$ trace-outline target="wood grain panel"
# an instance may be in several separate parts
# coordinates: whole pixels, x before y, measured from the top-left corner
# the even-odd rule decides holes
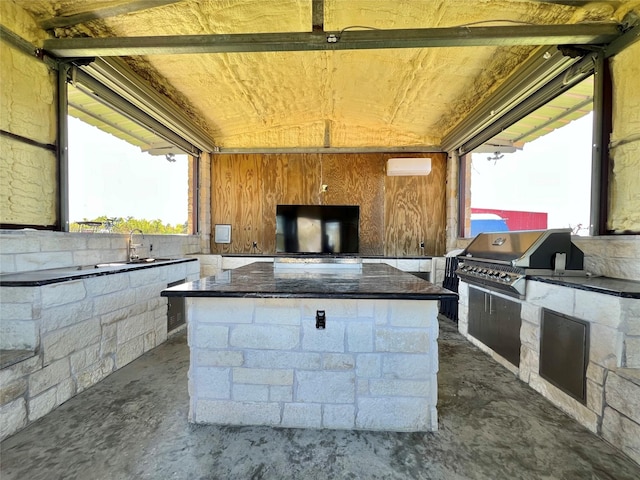
[[[397,176],[385,177],[385,234],[384,238],[385,250],[385,256],[405,256],[424,255],[439,256],[444,254],[445,242],[445,190],[446,154],[424,154],[403,156],[422,156],[432,158],[432,172],[427,176]],[[422,241],[425,246],[424,251],[419,247]]]
[[[443,255],[445,246],[445,188],[446,154],[422,154],[432,158],[432,173],[425,177],[386,177],[385,163],[391,154],[283,154],[215,155],[212,161],[212,224],[232,224],[232,244],[212,244],[212,253],[275,253],[275,213],[277,204],[344,205],[360,205],[361,214],[360,237],[360,250],[362,255],[387,255],[392,256],[423,255]],[[329,185],[326,193],[319,192],[322,184]],[[422,240],[425,244],[424,252],[419,246]],[[258,249],[253,249],[253,241],[258,242]]]
[[[318,204],[319,194],[319,188],[317,184],[320,168],[318,154],[281,154],[279,155],[261,155],[264,179],[262,196],[263,206],[263,233],[261,250],[266,253],[275,253],[275,229],[276,205],[281,204]]]
[[[322,156],[322,178],[320,184],[326,184],[328,188],[327,192],[322,194],[321,203],[327,205],[360,205],[360,254],[365,255],[382,255],[384,251],[383,246],[384,224],[384,157],[379,154],[327,154]]]

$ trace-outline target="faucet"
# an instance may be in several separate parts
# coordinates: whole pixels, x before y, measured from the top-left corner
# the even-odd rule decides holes
[[[133,261],[139,259],[139,255],[136,251],[137,247],[142,247],[144,243],[133,243],[133,239],[134,233],[138,232],[144,240],[144,235],[141,229],[136,229],[131,230],[128,245],[128,261]]]

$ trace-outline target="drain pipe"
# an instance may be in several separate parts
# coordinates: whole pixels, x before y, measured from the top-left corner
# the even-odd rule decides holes
[[[58,219],[59,229],[64,232],[69,232],[69,181],[68,177],[69,171],[68,144],[68,102],[67,81],[70,65],[65,62],[60,62],[58,67],[57,76],[57,148],[56,157],[57,155],[58,178]]]

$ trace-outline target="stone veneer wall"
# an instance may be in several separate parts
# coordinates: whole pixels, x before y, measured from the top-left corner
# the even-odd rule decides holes
[[[105,377],[167,339],[167,300],[159,295],[169,282],[185,279],[189,281],[199,278],[199,263],[194,261],[58,283],[37,287],[0,287],[2,300],[1,309],[3,329],[9,321],[18,328],[31,329],[31,334],[35,335],[34,356],[0,370],[0,440],[18,431]]]
[[[317,428],[425,431],[437,429],[437,301],[303,299],[187,298],[191,367],[189,372],[190,420],[199,423]],[[318,309],[327,311],[327,330],[315,329],[315,314]]]
[[[526,299],[520,301],[510,297],[503,297],[522,304],[521,314],[522,324],[520,334],[521,343],[520,366],[516,367],[468,334],[469,286],[464,282],[460,283],[459,331],[474,344],[487,353],[554,404],[594,433],[600,434],[640,464],[640,300],[620,297],[534,281],[528,281]],[[590,330],[589,361],[587,371],[587,400],[585,406],[539,376],[541,321],[544,308],[589,322]]]
[[[76,233],[24,230],[0,230],[0,273],[12,273],[52,268],[89,265],[126,260],[129,235],[118,234]],[[137,252],[143,257],[170,258],[180,258],[200,252],[200,240],[199,236],[181,235],[146,235],[142,241],[145,246]],[[136,244],[141,238],[136,234]],[[152,244],[154,249],[149,251]]]

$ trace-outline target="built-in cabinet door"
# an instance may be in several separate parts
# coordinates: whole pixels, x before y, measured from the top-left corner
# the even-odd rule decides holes
[[[521,305],[517,302],[513,301],[473,288],[469,288],[468,333],[516,366],[519,366],[520,352]]]

